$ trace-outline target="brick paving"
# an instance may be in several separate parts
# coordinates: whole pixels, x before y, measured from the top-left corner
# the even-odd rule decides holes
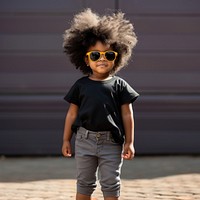
[[[165,156],[163,157],[137,157],[133,160],[124,162],[122,174],[122,181],[121,200],[172,200],[200,200],[200,156]],[[76,183],[75,176],[75,162],[74,158],[68,159],[60,157],[21,158],[8,158],[0,157],[0,200],[70,200],[74,200],[75,198]],[[94,194],[95,197],[99,200],[103,200],[99,184],[98,187]]]

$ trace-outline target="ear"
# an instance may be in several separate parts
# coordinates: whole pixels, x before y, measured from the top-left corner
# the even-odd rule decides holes
[[[85,56],[84,60],[87,66],[89,66],[89,60],[87,56]]]

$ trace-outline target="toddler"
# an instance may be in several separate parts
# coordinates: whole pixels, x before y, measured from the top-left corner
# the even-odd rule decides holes
[[[118,200],[120,195],[120,175],[123,159],[131,160],[134,156],[134,124],[132,104],[139,95],[125,80],[115,74],[127,64],[131,56],[133,47],[137,44],[137,39],[132,24],[124,18],[124,14],[120,12],[109,15],[100,16],[89,9],[87,9],[75,15],[70,28],[65,31],[64,36],[64,48],[71,61],[85,76],[76,81],[64,98],[70,105],[66,116],[63,140],[62,152],[64,156],[71,157],[72,153],[70,141],[74,132],[75,134],[75,155],[77,171],[77,189],[76,200],[92,200],[91,196],[96,187],[97,171],[99,172],[101,189],[105,200]]]

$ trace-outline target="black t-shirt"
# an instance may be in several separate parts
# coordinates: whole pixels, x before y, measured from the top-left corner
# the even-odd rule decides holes
[[[72,129],[75,133],[78,127],[83,127],[89,130],[94,131],[112,131],[114,139],[118,142],[123,141],[124,130],[122,121],[121,112],[121,105],[134,102],[139,95],[128,83],[118,76],[114,76],[110,79],[105,81],[95,81],[88,78],[90,77],[84,77],[76,81],[64,99],[70,103],[76,104],[79,108],[78,115],[72,127]]]

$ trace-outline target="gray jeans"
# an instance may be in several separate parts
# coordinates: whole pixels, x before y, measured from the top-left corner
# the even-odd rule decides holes
[[[75,146],[75,154],[77,170],[77,191],[78,193],[90,196],[96,188],[97,172],[98,168],[100,183],[101,187],[104,197],[116,197],[120,196],[120,176],[122,163],[122,159],[121,155],[122,151],[122,145],[115,143],[112,137],[110,132],[95,132],[89,131],[81,127],[78,131],[76,135]]]

